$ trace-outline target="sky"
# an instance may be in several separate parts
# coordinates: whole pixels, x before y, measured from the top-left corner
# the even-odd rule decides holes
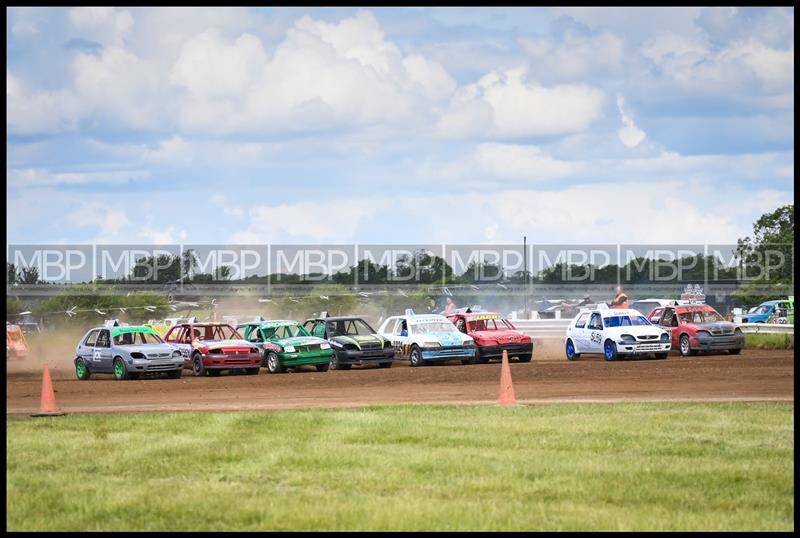
[[[794,200],[794,9],[725,8],[463,8],[308,9],[8,8],[7,17],[7,244],[97,243],[102,244],[430,244],[521,243],[524,234],[532,244],[727,244],[752,233],[752,223],[762,214]]]

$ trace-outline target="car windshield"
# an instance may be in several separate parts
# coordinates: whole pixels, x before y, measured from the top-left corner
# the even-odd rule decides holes
[[[512,329],[511,327],[505,320],[494,318],[496,319],[479,319],[470,321],[470,327],[472,331],[499,331]]]
[[[237,331],[231,325],[194,325],[193,330],[195,339],[204,340],[221,340],[240,339],[241,337]]]
[[[311,336],[311,334],[303,327],[297,324],[289,324],[273,327],[268,327],[264,328],[266,339],[279,339],[306,336]]]
[[[636,316],[620,315],[618,316],[612,316],[603,318],[604,327],[638,326],[652,325],[644,316]]]
[[[762,306],[757,307],[754,313],[758,314],[762,314],[770,312],[772,305],[760,305]]]
[[[328,321],[328,330],[329,336],[344,336],[367,335],[373,334],[375,332],[371,326],[361,319],[353,319],[349,320],[344,320]]]
[[[117,346],[135,345],[150,344],[156,344],[163,343],[163,340],[156,334],[149,332],[124,332],[126,333],[119,334],[113,337],[113,343]]]
[[[442,332],[459,332],[454,325],[448,321],[444,322],[435,321],[433,322],[426,322],[411,325],[413,334],[424,334]]]
[[[715,311],[709,310],[699,310],[693,311],[679,313],[679,318],[682,323],[689,323],[696,324],[723,321],[725,320],[720,314]]]

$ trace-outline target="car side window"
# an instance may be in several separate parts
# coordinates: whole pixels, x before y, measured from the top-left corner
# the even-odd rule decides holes
[[[458,318],[455,324],[457,329],[461,332],[466,334],[467,332],[466,321],[462,318]]]
[[[675,315],[675,311],[672,309],[666,309],[663,314],[661,321],[661,326],[676,326],[677,322],[677,319]]]
[[[595,330],[602,330],[603,326],[602,327],[601,317],[599,313],[593,313],[590,319],[588,328]]]
[[[98,330],[93,330],[88,334],[83,343],[84,346],[90,347],[94,347],[98,336],[100,331]]]
[[[248,341],[253,342],[259,342],[260,339],[259,334],[259,327],[255,326],[249,326],[247,329],[248,333],[247,337],[246,337]]]
[[[404,319],[400,319],[395,328],[394,334],[396,334],[400,336],[407,336],[408,334],[407,321]]]
[[[317,322],[313,327],[311,332],[312,336],[321,338],[325,338],[325,322]]]
[[[580,315],[576,321],[575,326],[577,328],[584,328],[586,324],[586,322],[589,316],[588,312]]]
[[[659,324],[659,322],[663,313],[663,309],[662,308],[658,308],[653,311],[653,312],[650,318],[651,323],[655,324]]]
[[[99,335],[96,343],[94,347],[110,347],[110,343],[109,332],[108,330],[102,330]]]

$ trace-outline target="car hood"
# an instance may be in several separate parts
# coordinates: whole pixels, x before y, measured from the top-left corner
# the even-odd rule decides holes
[[[712,322],[699,324],[694,324],[695,327],[701,330],[705,330],[711,332],[712,334],[719,333],[724,333],[728,334],[733,332],[737,327],[735,323],[724,321],[720,321],[716,322]]]
[[[290,346],[305,345],[327,343],[326,340],[316,337],[311,336],[305,337],[304,335],[300,337],[292,337],[281,339],[271,341],[282,346],[292,345]]]
[[[510,342],[515,342],[526,341],[528,337],[519,331],[509,329],[507,330],[473,331],[467,334],[477,340],[495,340],[503,343]]]
[[[460,333],[450,332],[434,332],[421,335],[416,335],[414,339],[420,341],[418,342],[430,341],[432,340],[438,342],[442,345],[448,346],[461,345],[468,337]]]
[[[369,335],[355,335],[349,336],[341,335],[332,337],[331,340],[344,344],[352,344],[361,349],[361,345],[367,343],[373,344],[378,343],[383,346],[384,338],[376,334]]]

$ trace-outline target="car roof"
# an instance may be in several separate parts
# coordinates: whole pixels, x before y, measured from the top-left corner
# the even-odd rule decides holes
[[[304,319],[304,323],[308,321],[331,321],[350,320],[357,319],[364,320],[364,316],[358,315],[350,315],[346,316],[332,316],[323,318],[319,317]]]

